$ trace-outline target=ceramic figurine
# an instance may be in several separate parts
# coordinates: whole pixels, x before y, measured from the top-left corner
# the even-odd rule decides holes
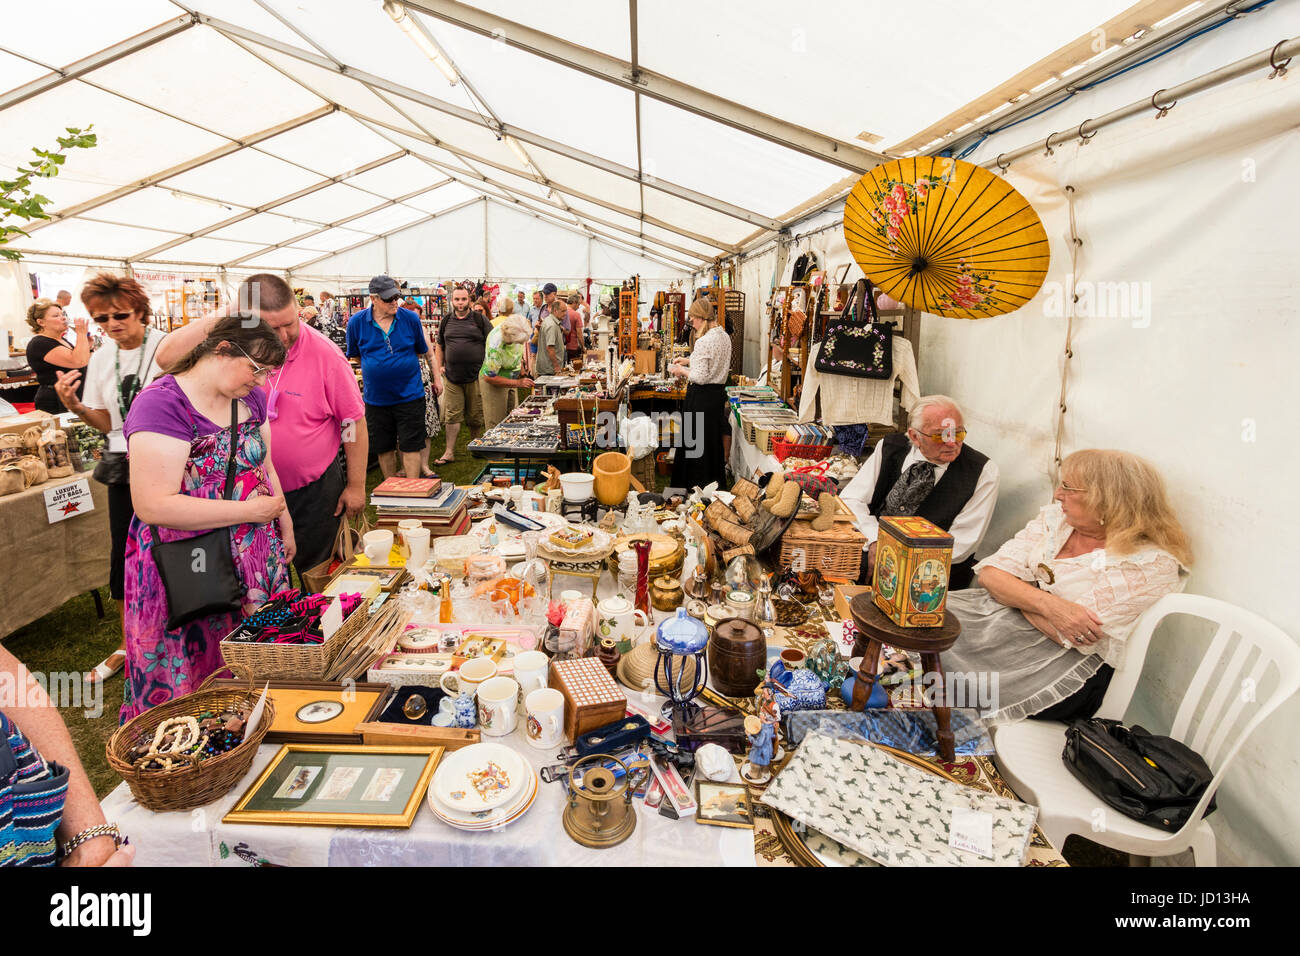
[[[477,710],[474,699],[467,693],[462,692],[455,701],[454,710],[454,722],[456,727],[469,729],[477,726]]]
[[[748,759],[741,769],[741,775],[747,782],[755,784],[765,784],[771,779],[770,766],[773,756],[774,727],[753,716],[746,716],[745,721],[745,731],[750,744]]]

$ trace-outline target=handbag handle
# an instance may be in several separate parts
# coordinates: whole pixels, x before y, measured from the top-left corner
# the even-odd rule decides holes
[[[236,450],[238,442],[238,399],[231,399],[231,406],[230,445],[223,496],[224,500],[231,500],[236,462]]]

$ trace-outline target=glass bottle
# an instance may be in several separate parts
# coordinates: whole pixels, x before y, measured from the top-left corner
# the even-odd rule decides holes
[[[440,593],[439,618],[440,622],[445,624],[454,622],[454,612],[451,591],[451,581],[449,577],[444,577],[441,582]]]

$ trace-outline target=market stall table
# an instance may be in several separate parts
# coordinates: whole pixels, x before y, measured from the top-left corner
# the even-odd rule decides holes
[[[4,554],[9,575],[4,600],[0,604],[0,639],[54,610],[73,597],[109,584],[111,538],[110,534],[107,489],[87,472],[50,480],[19,493],[0,498],[0,553]],[[78,482],[86,482],[93,507],[88,512],[82,502],[79,513],[51,523],[47,510],[46,492]]]

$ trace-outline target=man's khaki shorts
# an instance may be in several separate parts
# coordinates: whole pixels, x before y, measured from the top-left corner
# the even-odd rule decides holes
[[[464,384],[456,384],[444,379],[444,391],[442,397],[443,420],[445,424],[459,424],[467,422],[471,428],[482,428],[484,424],[483,410],[478,380]]]

